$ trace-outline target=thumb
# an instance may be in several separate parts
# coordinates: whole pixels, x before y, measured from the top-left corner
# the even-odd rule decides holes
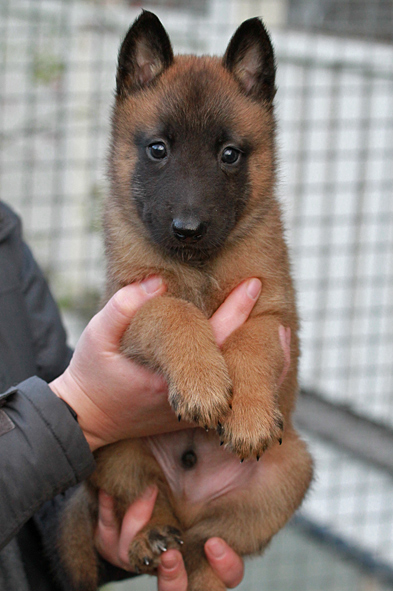
[[[134,315],[140,307],[150,299],[163,293],[166,288],[161,278],[157,276],[152,276],[140,283],[135,283],[125,286],[115,293],[100,312],[94,316],[90,322],[90,328],[108,344],[118,345],[119,341]]]

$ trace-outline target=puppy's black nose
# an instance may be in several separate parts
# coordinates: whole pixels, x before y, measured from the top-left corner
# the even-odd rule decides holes
[[[202,239],[206,232],[207,228],[207,224],[193,217],[183,218],[175,218],[172,223],[172,230],[175,237],[180,241],[188,243],[193,243],[198,241]]]

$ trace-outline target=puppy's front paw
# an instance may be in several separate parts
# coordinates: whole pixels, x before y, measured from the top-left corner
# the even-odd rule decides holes
[[[228,449],[238,455],[241,460],[247,459],[253,457],[257,459],[269,448],[278,442],[281,444],[283,428],[283,417],[278,409],[274,408],[270,411],[264,408],[246,406],[234,400],[232,412],[228,416],[224,423],[219,425],[217,429],[221,442]]]
[[[169,381],[169,402],[180,419],[196,423],[201,427],[216,428],[219,422],[224,420],[231,408],[232,392],[232,383],[223,357],[219,352],[214,356],[210,355],[201,361],[195,362],[177,376]]]
[[[157,525],[152,527],[148,526],[140,531],[131,542],[128,552],[130,567],[134,573],[150,573],[158,567],[161,554],[171,548],[180,549],[183,544],[182,535],[179,529],[172,526],[166,525]]]

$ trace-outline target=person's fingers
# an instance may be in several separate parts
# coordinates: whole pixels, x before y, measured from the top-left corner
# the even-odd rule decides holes
[[[211,317],[210,322],[217,343],[220,347],[235,329],[240,327],[246,321],[260,294],[262,285],[260,280],[256,278],[251,278],[238,285],[229,295],[223,303]]]
[[[278,383],[278,387],[280,387],[284,380],[289,369],[291,360],[290,355],[291,331],[290,327],[285,327],[281,325],[279,327],[279,336],[280,342],[284,355],[284,366],[283,371],[279,379]]]
[[[118,561],[117,553],[114,551],[118,546],[120,534],[118,525],[114,516],[114,502],[113,497],[109,495],[104,491],[100,489],[99,494],[98,517],[97,526],[95,534],[95,541],[96,547],[101,556],[110,562]]]
[[[120,339],[138,309],[150,299],[163,293],[166,288],[161,278],[157,276],[152,276],[140,283],[134,283],[126,286],[117,291],[102,309],[90,322],[90,327],[105,337],[106,342],[117,346]]]
[[[220,538],[210,538],[205,544],[205,553],[211,566],[218,576],[228,588],[233,588],[240,584],[244,575],[244,567],[243,560]]]
[[[98,520],[95,535],[95,545],[100,555],[112,564],[126,570],[130,570],[128,555],[128,550],[131,542],[135,536],[150,520],[153,510],[158,490],[156,486],[152,486],[147,488],[141,496],[130,506],[125,515],[120,530],[114,512],[114,498],[102,490],[99,491],[99,497]]]
[[[158,591],[187,591],[187,575],[181,553],[176,550],[169,550],[161,555],[160,564],[157,571],[158,580],[157,583]]]
[[[144,492],[127,510],[123,519],[120,535],[118,550],[118,554],[121,562],[129,567],[128,553],[130,544],[136,535],[150,520],[153,512],[158,490],[157,485],[151,485]]]

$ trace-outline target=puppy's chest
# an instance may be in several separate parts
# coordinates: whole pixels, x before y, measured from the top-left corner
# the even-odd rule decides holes
[[[225,298],[222,288],[213,275],[208,273],[194,272],[190,271],[170,275],[166,278],[168,287],[168,293],[178,298],[183,299],[192,303],[204,313],[209,318]]]

